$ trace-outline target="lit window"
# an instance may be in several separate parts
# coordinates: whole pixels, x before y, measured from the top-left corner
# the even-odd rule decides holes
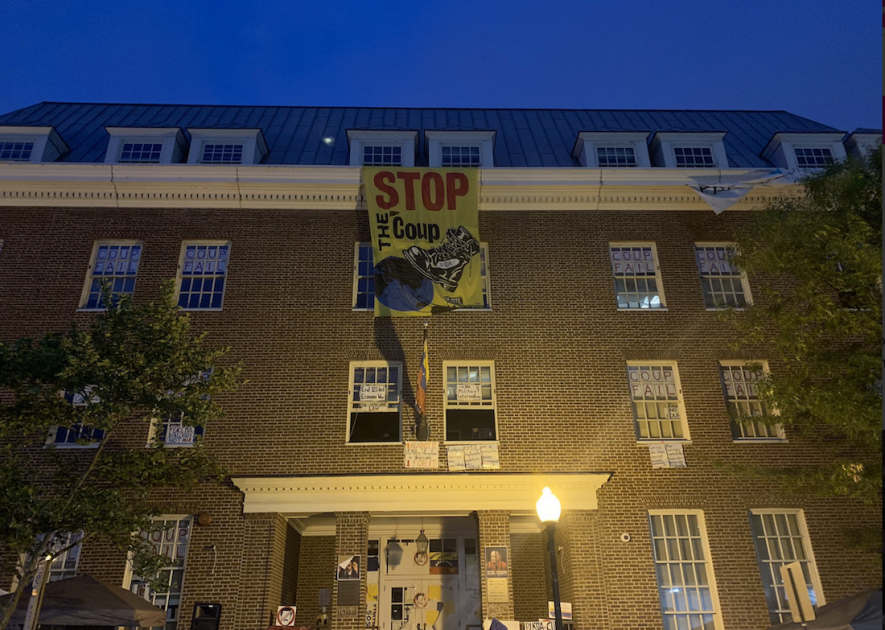
[[[711,148],[705,147],[673,147],[677,168],[717,168]]]
[[[791,619],[787,595],[780,573],[780,567],[793,562],[800,562],[812,605],[816,608],[825,604],[811,547],[805,526],[802,510],[754,510],[749,513],[757,557],[771,623],[778,624]]]
[[[806,148],[794,147],[797,163],[800,168],[819,168],[833,163],[834,159],[830,148]]]
[[[78,422],[73,422],[69,427],[52,426],[46,444],[61,448],[96,448],[104,437],[104,430],[91,427]],[[98,397],[91,395],[92,387],[87,387],[81,392],[63,392],[62,396],[67,402],[75,407],[82,407],[99,402]]]
[[[754,419],[771,415],[765,405],[759,400],[757,383],[764,376],[765,366],[759,371],[752,370],[743,362],[721,362],[720,373],[726,403],[731,421],[731,429],[734,440],[784,440],[783,432],[780,425],[769,425]]]
[[[730,307],[741,308],[751,303],[749,288],[746,275],[733,264],[734,250],[731,246],[722,244],[696,244],[695,251],[698,268],[702,283],[702,288],[705,302],[707,309],[717,309]]]
[[[31,156],[34,146],[34,142],[20,142],[11,141],[7,142],[0,142],[0,161],[21,161],[26,162],[31,160]]]
[[[630,362],[627,367],[629,384],[634,415],[637,439],[644,440],[688,439],[688,434],[681,388],[675,363],[653,362]]]
[[[703,514],[700,510],[687,510],[683,512],[659,511],[650,511],[649,516],[658,589],[665,630],[721,630],[721,621],[712,563],[708,554]]]
[[[402,146],[363,146],[363,165],[368,166],[402,166]]]
[[[441,167],[479,167],[481,164],[480,146],[441,146]]]
[[[494,366],[493,362],[444,362],[446,383],[445,415],[446,419],[446,441],[492,441],[497,439]]]
[[[350,387],[351,393],[348,417],[347,438],[348,443],[397,443],[401,441],[400,432],[400,412],[401,362],[370,361],[368,362],[351,362],[350,367]]]
[[[178,625],[181,599],[182,587],[192,523],[191,517],[183,517],[152,521],[151,531],[142,531],[141,536],[150,546],[153,552],[173,560],[175,565],[160,570],[158,576],[168,585],[164,591],[153,591],[143,579],[136,575],[130,575],[129,590],[167,612],[165,630],[176,630]]]
[[[599,167],[637,167],[637,162],[635,153],[633,147],[597,147],[597,158]]]
[[[656,258],[656,251],[653,244],[624,245],[611,244],[610,255],[615,284],[615,289],[618,308],[627,309],[647,309],[666,308],[659,271]]]
[[[160,163],[161,154],[163,147],[163,143],[123,143],[119,161],[121,163]]]
[[[355,250],[354,269],[353,310],[373,311],[375,294],[374,277],[373,249],[370,243],[357,243]],[[480,270],[482,281],[482,287],[483,305],[482,309],[457,309],[465,311],[473,311],[490,309],[488,261],[488,247],[487,243],[481,243],[480,252]]]
[[[220,309],[222,308],[230,246],[229,242],[197,243],[185,242],[182,247],[181,261],[179,269],[179,281],[178,304],[181,308],[191,310]]]
[[[83,532],[79,531],[72,534],[57,534],[54,545],[55,549],[67,549],[58,555],[51,561],[49,569],[49,581],[51,582],[69,578],[76,576],[81,551]]]
[[[95,244],[91,265],[88,273],[81,303],[82,309],[107,309],[102,292],[102,285],[107,284],[111,291],[112,299],[114,303],[123,295],[131,296],[134,292],[136,278],[142,251],[141,243],[128,241],[124,242],[100,241]]]
[[[205,164],[241,164],[243,155],[243,144],[203,144],[203,153],[201,162]]]

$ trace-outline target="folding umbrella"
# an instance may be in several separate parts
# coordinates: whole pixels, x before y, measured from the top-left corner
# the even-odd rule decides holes
[[[871,591],[867,591],[851,597],[841,599],[831,604],[825,605],[815,611],[816,619],[807,623],[804,627],[810,630],[881,630],[883,625],[882,588]],[[796,621],[770,626],[769,630],[800,630],[804,626]]]
[[[37,622],[45,625],[92,626],[165,626],[167,612],[147,602],[141,597],[118,586],[105,584],[86,574],[76,577],[47,583],[44,593],[43,602]],[[23,624],[29,599],[23,596],[11,620],[12,624]],[[0,597],[0,609],[10,601],[11,595]]]

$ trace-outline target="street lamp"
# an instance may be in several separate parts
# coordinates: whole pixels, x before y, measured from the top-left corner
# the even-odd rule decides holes
[[[557,497],[553,495],[549,487],[545,487],[541,496],[536,503],[536,511],[542,523],[544,523],[548,538],[548,549],[550,556],[552,585],[556,630],[563,630],[563,624],[558,579],[555,534],[555,528],[561,514],[561,504]]]

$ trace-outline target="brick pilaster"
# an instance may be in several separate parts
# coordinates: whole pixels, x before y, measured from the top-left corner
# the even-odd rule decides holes
[[[339,583],[337,579],[333,582],[332,597],[332,613],[331,630],[357,630],[364,626],[367,590],[366,571],[366,564],[368,548],[368,527],[371,516],[366,512],[336,512],[335,559],[340,555],[360,555],[360,593],[358,609],[353,616],[343,617],[338,606],[338,595]],[[337,565],[329,566],[329,572],[335,571]]]
[[[515,620],[513,593],[513,586],[512,567],[510,567],[510,577],[506,578],[508,590],[508,602],[488,602],[488,579],[486,573],[485,548],[489,546],[507,547],[508,564],[511,558],[510,547],[510,513],[505,511],[477,511],[479,549],[478,549],[481,578],[481,607],[483,619],[488,619],[493,617],[503,620]]]

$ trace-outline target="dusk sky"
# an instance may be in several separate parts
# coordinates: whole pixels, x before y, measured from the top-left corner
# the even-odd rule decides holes
[[[292,0],[279,2],[3,0],[0,4],[0,39],[4,44],[0,64],[0,114],[42,101],[279,105],[622,109],[783,109],[844,130],[882,126],[882,82],[881,14],[878,4],[868,1],[797,0],[714,2],[709,0],[639,1],[378,1]]]

